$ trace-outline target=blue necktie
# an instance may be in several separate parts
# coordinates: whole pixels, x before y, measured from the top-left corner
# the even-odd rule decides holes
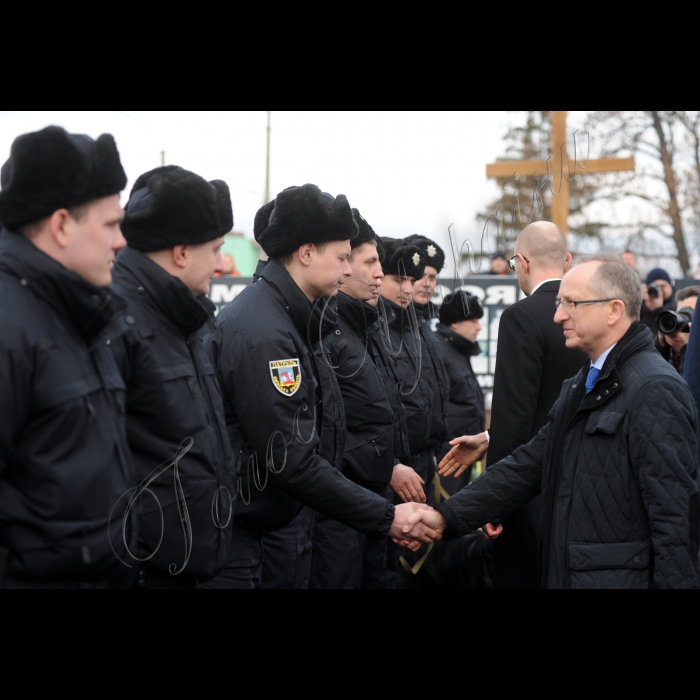
[[[589,393],[593,390],[600,374],[600,370],[592,366],[589,371],[588,376],[586,382],[586,392]]]

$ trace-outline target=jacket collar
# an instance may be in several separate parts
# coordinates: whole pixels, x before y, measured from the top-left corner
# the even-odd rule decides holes
[[[376,308],[341,291],[338,295],[338,315],[348,323],[358,333],[362,334],[377,322],[378,318],[378,312]]]
[[[308,343],[312,347],[335,330],[337,326],[337,311],[336,300],[321,299],[312,304],[304,294],[285,268],[278,260],[272,259],[263,268],[258,270],[260,279],[266,281],[275,291],[279,296],[280,303],[284,305],[299,332]]]
[[[118,256],[114,272],[114,282],[126,289],[132,289],[143,297],[145,302],[162,314],[188,338],[213,318],[213,304],[205,297],[198,299],[182,281],[171,275],[146,255],[131,248],[126,248]]]
[[[478,342],[472,342],[455,332],[450,328],[442,323],[438,323],[437,328],[437,332],[448,340],[460,353],[469,357],[481,354],[481,349]]]
[[[378,311],[380,316],[385,316],[388,324],[397,330],[409,328],[411,323],[411,305],[406,309],[381,296],[379,303]]]
[[[625,335],[617,344],[606,360],[600,375],[593,390],[585,397],[581,405],[582,410],[596,408],[606,403],[623,388],[620,371],[622,367],[632,356],[645,351],[654,351],[654,338],[649,328],[639,323],[633,323]],[[583,369],[579,375],[579,381],[585,382],[590,366],[590,362],[586,362]]]
[[[30,289],[35,296],[71,323],[86,344],[91,344],[117,313],[123,311],[127,304],[108,289],[96,287],[75,272],[69,270],[33,245],[25,235],[4,230],[0,234],[0,270],[18,279],[22,285]]]
[[[421,305],[414,303],[412,305],[415,310],[418,320],[421,321],[429,322],[437,316],[438,311],[436,305],[429,301],[426,305]]]

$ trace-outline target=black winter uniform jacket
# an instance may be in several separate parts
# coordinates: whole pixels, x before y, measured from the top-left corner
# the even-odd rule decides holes
[[[471,365],[471,357],[479,355],[481,351],[478,343],[472,342],[461,336],[443,324],[437,324],[437,336],[441,343],[444,364],[449,377],[450,387],[447,428],[447,440],[442,446],[440,457],[444,456],[451,448],[448,441],[464,435],[476,435],[485,431],[485,413],[484,396]]]
[[[394,359],[386,352],[379,334],[378,314],[375,308],[344,293],[340,293],[337,298],[339,335],[331,336],[328,345],[343,399],[346,425],[346,442],[342,473],[354,482],[378,493],[384,490],[391,481],[394,465],[403,458],[408,458],[407,435],[404,412],[397,389],[399,380]],[[400,447],[395,459],[395,441],[398,437]],[[395,402],[391,401],[390,394],[394,394]],[[398,404],[395,414],[394,403]]]
[[[342,332],[337,327],[335,310],[324,301],[312,305],[281,264],[273,259],[259,272],[260,278],[223,310],[217,319],[217,328],[209,340],[210,351],[222,383],[229,434],[235,449],[240,452],[240,499],[237,505],[236,525],[262,530],[274,530],[288,525],[305,505],[318,512],[364,533],[387,533],[394,519],[394,507],[384,499],[349,481],[341,473],[345,442],[344,410],[339,388],[324,342]]]
[[[147,568],[165,573],[172,569],[190,577],[212,578],[230,559],[231,528],[231,508],[235,490],[235,460],[226,429],[222,399],[214,370],[202,342],[202,336],[213,319],[214,306],[205,298],[198,300],[187,286],[140,252],[127,248],[118,257],[114,272],[114,291],[128,302],[128,314],[108,329],[107,338],[127,387],[127,422],[129,443],[138,469],[134,487],[156,477],[147,488],[157,496],[160,505],[146,492],[141,497],[140,558],[154,555],[146,564]],[[175,457],[182,454],[175,470]]]
[[[0,549],[10,550],[5,572],[14,578],[50,581],[106,581],[126,571],[117,558],[127,556],[122,541],[122,518],[129,498],[121,499],[131,485],[133,466],[127,445],[124,415],[124,386],[108,347],[93,344],[98,334],[124,305],[107,290],[97,288],[37,249],[24,235],[5,231],[0,234],[0,489]]]
[[[411,308],[405,309],[382,297],[379,308],[381,329],[386,333],[387,352],[395,358],[400,380],[399,391],[404,406],[408,433],[409,449],[413,460],[431,446],[431,437],[433,402],[439,400],[426,380],[424,369],[425,361],[418,325]],[[407,465],[413,466],[410,460]]]
[[[431,320],[436,317],[435,306],[431,303],[423,305],[414,304],[423,345],[423,377],[433,391],[434,397],[432,405],[431,442],[430,447],[439,449],[448,437],[448,411],[450,395],[450,379],[445,366],[442,351],[442,345],[431,326]]]
[[[697,412],[687,385],[654,349],[653,337],[647,327],[634,324],[608,357],[593,392],[584,395],[589,364],[575,377],[565,381],[559,398],[550,413],[550,421],[532,441],[487,470],[478,480],[438,508],[449,523],[448,537],[460,536],[521,506],[542,491],[541,584],[549,588],[689,588],[697,585],[700,508],[698,480]]]

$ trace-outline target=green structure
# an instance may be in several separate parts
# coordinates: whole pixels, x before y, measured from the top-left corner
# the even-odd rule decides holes
[[[235,268],[242,278],[252,278],[260,258],[261,249],[255,241],[251,240],[240,233],[229,233],[226,238],[222,251],[224,255],[229,254],[234,258],[235,264]]]

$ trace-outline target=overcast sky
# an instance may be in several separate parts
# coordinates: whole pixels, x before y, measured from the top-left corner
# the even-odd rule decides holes
[[[335,195],[343,192],[380,235],[401,237],[418,232],[448,246],[447,227],[453,223],[459,239],[481,240],[481,226],[475,222],[476,213],[498,194],[497,186],[485,178],[486,164],[502,155],[509,116],[505,111],[486,112],[272,112],[271,196],[287,187],[310,182]],[[0,111],[0,160],[6,161],[15,136],[53,124],[94,137],[106,132],[114,134],[131,185],[140,174],[161,164],[161,150],[166,152],[166,162],[187,168],[209,179],[224,179],[231,188],[236,230],[252,237],[253,219],[264,198],[267,112],[263,111],[128,111]]]

